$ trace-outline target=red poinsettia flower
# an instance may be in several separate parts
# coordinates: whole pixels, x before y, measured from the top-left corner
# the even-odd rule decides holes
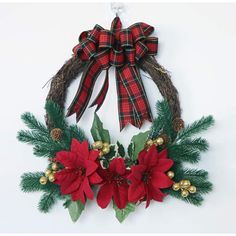
[[[98,167],[96,160],[99,156],[99,152],[94,150],[89,151],[89,146],[87,140],[81,143],[75,139],[72,139],[71,147],[71,151],[63,151],[57,152],[56,156],[55,161],[61,163],[65,168],[55,173],[55,183],[60,185],[61,194],[64,195],[70,194],[73,201],[80,200],[84,205],[87,198],[92,200],[94,196],[91,186],[92,185],[100,183],[102,180],[96,171]]]
[[[127,177],[131,182],[128,193],[128,198],[130,202],[136,202],[145,198],[146,198],[146,207],[148,207],[152,199],[158,201],[162,201],[165,195],[160,189],[166,188],[170,187],[173,183],[170,179],[164,172],[168,171],[173,164],[172,160],[167,158],[167,148],[159,153],[154,144],[148,151],[144,150],[139,154],[138,161],[138,165],[131,167],[131,174]]]
[[[97,201],[98,205],[102,208],[106,208],[112,199],[112,197],[116,205],[119,209],[121,209],[125,208],[128,202],[128,189],[127,176],[131,172],[125,168],[125,163],[123,158],[118,157],[113,159],[111,161],[108,169],[99,168],[98,172],[101,177],[103,178],[102,185],[99,190],[97,197]]]

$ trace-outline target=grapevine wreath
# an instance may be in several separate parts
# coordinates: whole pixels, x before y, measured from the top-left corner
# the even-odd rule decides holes
[[[23,130],[18,133],[19,141],[32,144],[35,156],[45,157],[48,162],[45,171],[24,173],[21,179],[21,187],[24,192],[42,191],[43,193],[38,205],[39,210],[45,213],[49,211],[57,201],[61,200],[64,207],[68,209],[71,219],[75,222],[80,216],[89,200],[95,200],[100,208],[105,208],[112,203],[117,219],[121,222],[143,201],[147,209],[151,201],[162,202],[167,195],[177,198],[198,206],[202,203],[203,199],[202,195],[212,190],[212,185],[208,180],[208,173],[204,170],[185,168],[184,163],[196,164],[200,159],[200,153],[208,150],[208,144],[206,140],[196,136],[199,132],[203,131],[215,123],[212,116],[203,117],[189,125],[185,125],[182,119],[178,93],[171,81],[169,73],[156,61],[155,57],[158,47],[158,39],[150,36],[155,28],[145,23],[137,23],[123,30],[120,19],[117,15],[112,23],[110,31],[97,25],[91,30],[82,32],[79,38],[79,44],[73,48],[73,56],[62,67],[52,79],[45,106],[46,114],[46,124],[41,123],[30,113],[24,113],[21,118],[30,130]],[[116,141],[104,127],[96,112],[101,107],[107,93],[109,85],[108,71],[111,66],[115,66],[118,100],[119,119],[121,131],[128,123],[140,129],[145,120],[152,122],[150,130],[134,135],[126,151],[121,141]],[[100,92],[91,106],[97,106],[94,116],[91,132],[94,142],[90,144],[84,132],[76,125],[69,125],[65,118],[75,113],[78,122],[87,107],[96,81],[103,70],[107,72]],[[153,119],[139,69],[149,74],[163,97],[163,101],[158,101],[156,106],[157,116]],[[70,84],[81,72],[82,76],[79,87],[74,99],[68,109],[68,113],[64,115],[64,105],[67,89]]]

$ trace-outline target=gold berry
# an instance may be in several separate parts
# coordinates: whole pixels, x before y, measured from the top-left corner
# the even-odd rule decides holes
[[[103,154],[108,154],[110,152],[110,148],[108,147],[103,147],[102,150]]]
[[[43,185],[47,184],[48,179],[46,178],[48,177],[42,176],[39,180],[40,184]]]
[[[110,146],[110,144],[106,142],[104,143],[103,144],[103,148],[109,148]]]
[[[192,193],[196,193],[197,190],[195,186],[190,186],[188,189],[189,192]]]
[[[151,146],[154,144],[153,140],[149,139],[148,141],[147,139],[146,145],[150,147]]]
[[[53,171],[57,171],[59,168],[59,167],[58,163],[54,162],[54,164],[53,162],[51,167]]]
[[[50,174],[48,177],[48,178],[50,182],[54,182],[55,180],[54,174]]]
[[[188,190],[184,189],[185,190],[181,190],[181,196],[185,198],[186,196],[187,198],[189,194]]]
[[[174,172],[172,171],[168,171],[167,174],[167,175],[171,180],[174,176]]]
[[[52,171],[48,169],[48,170],[45,171],[45,176],[48,177],[52,172]]]
[[[180,188],[180,184],[178,183],[174,183],[172,187],[172,188],[174,191],[178,191]]]
[[[164,139],[160,137],[155,140],[155,144],[159,146],[163,144],[164,143]]]
[[[184,189],[188,189],[191,185],[190,181],[188,180],[181,180],[180,183],[180,187]]]
[[[55,128],[51,130],[50,134],[51,138],[55,141],[60,141],[60,140],[62,136],[62,130],[59,128]]]
[[[92,144],[93,149],[102,149],[103,148],[103,144],[102,141],[96,141],[96,142]]]

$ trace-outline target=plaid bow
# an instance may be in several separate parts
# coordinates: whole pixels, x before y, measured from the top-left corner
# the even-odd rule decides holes
[[[144,88],[139,71],[137,67],[136,62],[141,59],[144,55],[156,55],[158,47],[158,39],[155,37],[147,37],[154,31],[153,27],[144,23],[136,23],[126,29],[121,29],[122,25],[119,17],[117,17],[112,21],[111,30],[107,30],[96,24],[92,30],[82,32],[79,38],[80,43],[73,48],[74,54],[78,56],[81,60],[88,61],[87,67],[82,76],[78,90],[74,99],[68,110],[68,117],[76,112],[76,118],[78,122],[87,106],[91,96],[95,82],[102,70],[106,70],[106,75],[104,83],[101,90],[91,106],[97,105],[96,111],[100,108],[104,101],[109,87],[108,71],[111,66],[115,66],[116,73],[119,113],[120,127],[121,131],[128,123],[140,128],[145,120],[152,121],[151,111]]]

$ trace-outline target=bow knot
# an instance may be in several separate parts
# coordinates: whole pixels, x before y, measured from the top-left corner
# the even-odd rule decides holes
[[[121,130],[128,122],[140,128],[145,118],[146,120],[152,120],[150,109],[137,67],[136,66],[136,62],[146,55],[156,55],[158,47],[158,39],[155,37],[148,37],[154,31],[153,27],[145,23],[136,23],[125,29],[122,29],[122,25],[119,17],[117,17],[112,21],[111,30],[107,30],[97,24],[92,30],[82,32],[79,38],[79,44],[74,47],[73,51],[81,60],[90,62],[88,66],[87,71],[82,78],[81,83],[82,83],[72,104],[69,108],[68,116],[76,112],[78,121],[84,111],[83,106],[87,106],[88,101],[91,95],[91,92],[87,91],[85,96],[85,90],[89,90],[89,88],[94,85],[96,79],[102,70],[108,70],[111,65],[117,68],[117,77],[118,93],[119,97],[123,95],[119,104],[120,115]],[[108,87],[108,72],[105,81],[102,90],[92,105],[98,105],[96,109],[99,109],[105,98]],[[86,83],[91,86],[85,89]],[[125,106],[120,106],[125,104]]]

